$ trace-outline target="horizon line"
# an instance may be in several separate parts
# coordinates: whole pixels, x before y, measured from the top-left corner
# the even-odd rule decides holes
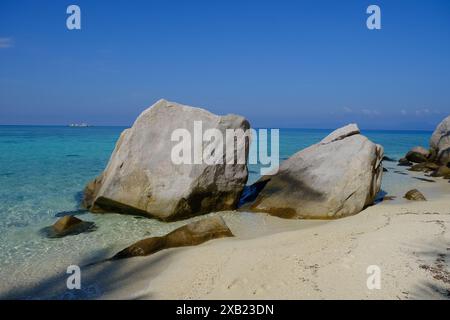
[[[60,127],[64,127],[76,129],[99,128],[131,128],[133,125],[90,125],[87,127],[71,127],[67,124],[0,124],[0,127]],[[331,128],[323,128],[301,127],[250,127],[256,129],[285,129],[308,130],[335,130],[341,127]],[[401,132],[408,131],[433,132],[435,129],[368,129],[360,128],[361,131],[390,131]]]

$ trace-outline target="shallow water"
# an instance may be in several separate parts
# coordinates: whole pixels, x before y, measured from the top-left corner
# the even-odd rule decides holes
[[[94,232],[57,239],[47,239],[40,233],[41,229],[54,223],[56,215],[63,215],[67,212],[78,210],[82,190],[86,183],[102,171],[105,166],[114,147],[115,142],[123,128],[117,127],[95,127],[83,128],[16,126],[0,126],[0,277],[3,288],[12,288],[19,283],[27,282],[31,284],[43,275],[59,272],[71,264],[87,263],[107,257],[133,242],[146,237],[164,234],[187,222],[183,221],[168,224],[150,219],[114,214],[100,215],[78,212],[83,220],[94,221],[99,228]],[[363,133],[373,141],[383,145],[387,156],[397,159],[404,155],[411,147],[418,145],[427,146],[431,132],[409,131],[396,132],[392,131],[367,131]],[[251,237],[267,232],[285,228],[286,224],[281,222],[274,228],[265,228],[268,219],[263,215],[228,212],[222,214],[230,226],[240,237]],[[280,159],[285,159],[297,151],[319,141],[332,130],[324,130],[280,129]],[[400,194],[412,181],[412,177],[394,173],[398,169],[394,162],[385,162],[385,167],[391,168],[383,181],[383,189],[389,194]],[[249,184],[258,178],[259,169],[258,165],[249,165]],[[295,227],[302,225],[307,226],[309,222],[296,222]],[[416,179],[415,184],[430,184]]]

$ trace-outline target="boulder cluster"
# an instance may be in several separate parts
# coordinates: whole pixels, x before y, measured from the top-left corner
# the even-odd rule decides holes
[[[450,116],[447,116],[437,127],[433,133],[429,143],[430,147],[429,149],[419,146],[412,148],[405,156],[405,157],[399,160],[399,165],[411,167],[407,170],[423,172],[432,177],[442,177],[445,179],[450,179]]]
[[[121,133],[106,168],[100,175],[86,185],[82,206],[93,213],[104,213],[111,212],[138,215],[168,221],[172,221],[213,212],[238,209],[266,213],[285,218],[333,219],[356,214],[373,203],[381,188],[383,148],[362,135],[356,124],[350,124],[334,131],[318,143],[296,153],[281,164],[278,170],[264,176],[252,186],[246,186],[248,175],[247,163],[222,161],[211,163],[200,162],[179,164],[173,161],[173,132],[180,129],[195,136],[195,123],[202,123],[203,130],[212,129],[225,135],[228,129],[246,131],[251,127],[246,119],[237,115],[218,116],[204,109],[192,107],[164,100],[160,100],[141,114],[132,126]],[[210,217],[184,226],[162,237],[155,237],[142,240],[119,252],[113,259],[152,254],[162,249],[198,244],[216,238],[233,236],[222,218]],[[57,237],[85,231],[78,228],[87,224],[76,217],[61,219],[50,229]],[[233,143],[234,154],[245,154],[248,161],[249,143]],[[194,147],[188,156],[199,157],[198,150]]]
[[[176,164],[171,161],[171,133],[180,128],[192,133],[194,122],[202,122],[204,128],[212,128],[223,132],[228,129],[250,129],[247,119],[237,115],[217,116],[203,109],[191,107],[161,99],[138,117],[133,126],[122,133],[103,173],[88,184],[84,193],[84,207],[94,213],[114,212],[142,215],[167,221],[171,221],[212,212],[237,209],[248,178],[247,165],[238,163],[190,164]],[[246,204],[248,210],[267,213],[287,218],[302,218],[325,219],[342,217],[358,213],[367,206],[372,204],[381,187],[383,148],[363,136],[356,124],[351,124],[334,131],[320,142],[297,153],[282,163],[277,174],[264,176],[251,188],[257,192],[251,197],[254,201]],[[235,143],[235,153],[244,152],[248,156],[248,145]]]

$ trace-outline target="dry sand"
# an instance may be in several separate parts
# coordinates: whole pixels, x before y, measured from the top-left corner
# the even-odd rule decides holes
[[[417,181],[424,194],[432,199],[425,202],[416,202],[399,199],[372,206],[357,215],[334,221],[293,221],[262,215],[264,224],[270,226],[266,235],[250,234],[236,225],[229,225],[237,237],[215,240],[196,247],[166,250],[149,257],[137,258],[116,262],[108,262],[89,271],[102,291],[101,298],[148,299],[417,299],[450,299],[450,272],[449,265],[450,243],[450,186],[447,181],[441,180],[434,183]],[[366,272],[370,265],[380,266],[381,274],[381,288],[369,290],[366,283],[369,276]]]

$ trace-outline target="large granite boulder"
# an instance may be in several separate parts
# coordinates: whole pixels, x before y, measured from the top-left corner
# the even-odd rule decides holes
[[[234,142],[234,137],[227,138],[225,129],[249,129],[249,122],[241,116],[234,115],[218,116],[203,109],[186,106],[164,100],[160,100],[141,114],[130,129],[125,130],[121,135],[112,154],[107,167],[101,175],[89,183],[85,189],[83,205],[93,213],[112,212],[138,214],[165,220],[175,220],[215,211],[235,209],[248,177],[247,167],[246,163],[228,164],[225,148]],[[209,129],[217,129],[224,136],[223,161],[207,165],[202,158],[202,150],[215,145],[219,151],[220,141],[212,139],[202,143],[202,133]],[[187,155],[194,164],[176,163],[172,160],[173,147],[182,142],[191,154],[180,152],[183,156]],[[244,154],[246,160],[248,153],[248,143],[236,143],[233,150],[236,155]],[[192,141],[185,141],[180,137],[173,141],[173,134],[176,129],[182,129],[191,135]],[[202,132],[198,133],[200,120]]]
[[[318,143],[298,152],[282,163],[276,175],[263,177],[255,183],[254,188],[258,193],[253,202],[244,205],[243,210],[249,210],[257,212],[264,212],[286,218],[306,218],[319,219],[338,218],[358,213],[367,206],[373,204],[381,185],[383,149],[380,145],[376,145],[360,133],[356,125],[349,125],[335,131]]]
[[[440,150],[444,150],[445,149],[450,148],[450,116],[448,116],[438,125],[433,133],[431,138],[430,141],[430,147],[434,149]]]
[[[164,249],[197,245],[210,240],[225,237],[233,237],[232,233],[221,217],[217,216],[211,217],[188,224],[177,229],[162,237],[153,237],[141,240],[117,253],[112,259],[120,259],[138,256],[145,256],[155,253]]]

